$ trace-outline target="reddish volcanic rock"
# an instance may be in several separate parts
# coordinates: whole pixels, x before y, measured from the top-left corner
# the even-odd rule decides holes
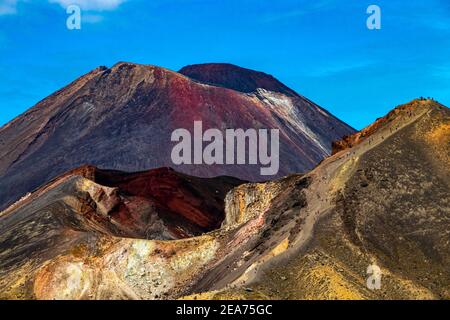
[[[132,172],[161,167],[173,167],[179,172],[201,177],[232,176],[245,180],[258,181],[276,178],[272,176],[260,176],[260,165],[174,165],[171,158],[171,151],[176,142],[171,142],[171,134],[175,129],[184,128],[192,132],[194,121],[203,120],[203,129],[217,128],[223,131],[228,128],[239,129],[260,128],[280,130],[280,169],[276,177],[295,172],[305,172],[313,167],[331,152],[331,142],[355,131],[307,99],[286,91],[279,86],[265,86],[266,80],[256,81],[252,72],[241,73],[240,78],[248,77],[247,81],[282,93],[258,89],[253,93],[246,93],[202,83],[175,72],[159,67],[126,63],[119,63],[111,68],[99,67],[50,96],[0,129],[0,139],[5,145],[0,150],[0,209],[67,171],[87,163],[103,168]]]
[[[1,213],[1,217],[9,217],[13,211],[19,217],[21,212],[39,216],[46,212],[52,212],[62,224],[76,230],[84,231],[88,230],[117,236],[150,239],[176,239],[195,236],[219,228],[224,218],[224,201],[226,193],[244,182],[230,177],[204,178],[197,178],[178,173],[168,167],[143,172],[131,173],[109,170],[101,170],[93,166],[82,166],[60,176]],[[60,212],[62,207],[65,207],[64,214]]]
[[[414,115],[415,111],[421,104],[425,100],[413,100],[412,102],[399,106],[392,110],[385,116],[377,119],[376,121],[360,131],[355,133],[351,135],[344,136],[341,140],[334,141],[332,144],[332,155],[333,155],[343,150],[348,149],[356,145],[370,137],[374,133],[381,128],[385,126],[391,122],[395,119],[400,115],[402,115],[406,118],[410,118]]]
[[[220,226],[224,218],[224,199],[227,192],[232,188],[244,182],[231,177],[201,178],[193,177],[178,173],[169,168],[162,168],[138,173],[128,173],[95,169],[94,181],[101,185],[118,188],[120,193],[132,200],[111,213],[112,217],[117,216],[122,223],[126,223],[126,219],[138,211],[129,204],[138,199],[142,202],[150,203],[164,223],[168,226],[171,233],[181,237],[190,236],[213,230]],[[121,221],[120,217],[125,217]]]

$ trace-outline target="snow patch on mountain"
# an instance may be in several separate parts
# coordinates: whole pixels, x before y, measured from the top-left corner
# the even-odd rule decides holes
[[[305,136],[322,150],[325,156],[330,154],[330,150],[326,146],[322,140],[310,129],[306,123],[306,120],[296,105],[293,103],[292,98],[282,94],[269,91],[258,88],[256,94],[261,101],[270,108],[270,110],[276,114],[278,118],[286,121],[286,124],[296,131]]]

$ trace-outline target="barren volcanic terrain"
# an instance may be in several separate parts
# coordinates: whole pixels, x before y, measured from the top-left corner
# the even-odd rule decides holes
[[[174,130],[181,128],[193,131],[194,121],[203,121],[203,129],[215,128],[224,131],[228,129],[280,129],[280,169],[276,178],[291,173],[308,171],[320,161],[331,153],[332,142],[354,132],[353,129],[307,99],[299,95],[268,75],[230,65],[211,65],[191,66],[183,71],[194,78],[159,67],[126,63],[118,63],[111,68],[99,67],[48,97],[0,129],[0,210],[66,171],[87,164],[102,168],[133,172],[162,167],[174,167],[177,171],[200,177],[210,177],[224,175],[251,181],[260,181],[275,178],[274,176],[261,176],[259,165],[174,165],[171,159],[172,146],[171,135]],[[197,75],[209,68],[206,84]],[[236,86],[229,82],[231,75],[238,82]]]
[[[156,174],[170,175],[163,180],[161,188],[143,187],[140,175],[87,170],[95,174],[84,174],[76,171],[63,176],[25,198],[0,214],[0,285],[3,299],[164,299],[169,298],[204,299],[450,299],[450,171],[450,109],[431,100],[416,100],[397,108],[370,127],[335,144],[335,153],[308,173],[293,175],[271,182],[242,184],[238,181],[227,178],[200,181],[162,169]],[[215,218],[226,190],[238,184],[224,198],[225,218],[219,229],[186,239],[162,240],[120,234],[127,221],[141,219],[131,210],[114,210],[115,201],[129,209],[135,206],[145,208],[133,197],[142,197],[156,206],[154,216],[167,228],[162,231],[180,235],[164,219],[167,210],[186,222],[185,230],[195,233],[201,228],[217,226]],[[382,271],[381,290],[371,290],[366,287],[367,267],[376,264]],[[172,190],[173,181],[183,180],[183,188],[167,193],[166,188]]]

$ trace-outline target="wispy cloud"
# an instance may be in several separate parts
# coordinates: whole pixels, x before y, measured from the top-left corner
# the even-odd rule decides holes
[[[80,6],[82,10],[89,11],[108,11],[116,9],[123,3],[128,0],[50,0],[42,2],[49,3],[58,4],[64,8],[66,8],[70,5],[76,5]],[[0,16],[5,15],[12,15],[17,13],[18,2],[25,3],[30,1],[28,0],[0,0]],[[95,15],[93,16],[86,16],[85,19],[86,22],[97,22],[101,20],[101,16]]]
[[[4,15],[15,14],[17,10],[17,0],[0,0],[0,15]]]
[[[436,16],[424,19],[418,20],[419,24],[420,23],[426,27],[440,31],[446,31],[446,32],[450,31],[450,20],[447,16],[441,15],[436,15]]]
[[[392,20],[396,20],[402,24],[418,26],[418,27],[430,29],[433,31],[450,32],[450,5],[447,0],[430,0],[422,2],[415,1],[411,6],[414,10],[410,9],[405,12],[403,8],[404,4],[404,0],[393,0],[393,3],[401,9],[395,13],[391,13],[388,17]]]
[[[316,68],[309,73],[310,76],[315,77],[325,77],[332,76],[336,74],[352,71],[369,67],[375,64],[375,61],[369,60],[360,60],[362,61],[340,62],[336,62],[332,64],[323,65]]]
[[[293,19],[313,13],[328,9],[335,5],[335,0],[319,0],[303,3],[301,9],[291,9],[286,11],[278,12],[274,12],[263,17],[263,22],[267,22],[267,23],[280,21],[284,20]]]
[[[450,5],[448,0],[430,0],[426,1],[427,5],[422,12],[422,18],[417,16],[418,21],[432,29],[440,31],[450,32]]]
[[[432,75],[438,78],[443,79],[450,79],[450,64],[446,63],[448,64],[435,65],[431,66]]]
[[[104,17],[102,15],[94,14],[83,14],[82,17],[82,22],[87,23],[92,23],[90,24],[98,23],[102,21],[103,21]]]
[[[61,5],[64,9],[70,5],[76,5],[80,6],[83,10],[98,11],[114,10],[114,9],[118,8],[121,4],[125,2],[125,0],[48,0],[52,3],[57,3]]]

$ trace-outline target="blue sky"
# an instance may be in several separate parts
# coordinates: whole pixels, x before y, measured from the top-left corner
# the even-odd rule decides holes
[[[431,96],[450,107],[450,2],[446,0],[353,0],[225,0],[109,0],[0,0],[0,125],[4,124],[36,103],[81,75],[100,65],[110,66],[120,61],[159,65],[176,71],[186,64],[210,62],[227,62],[270,73],[289,86],[322,106],[357,129],[362,128],[397,105],[421,96]],[[70,30],[66,28],[66,5],[78,3],[82,9],[82,30]],[[366,26],[366,8],[373,3],[382,9],[382,30],[368,30]]]

